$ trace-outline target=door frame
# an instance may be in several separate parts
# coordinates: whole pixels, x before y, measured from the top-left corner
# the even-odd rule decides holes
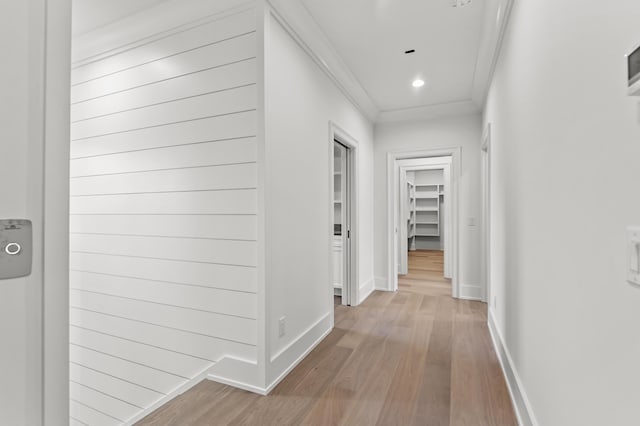
[[[483,133],[481,145],[481,168],[482,208],[481,252],[481,269],[483,289],[482,300],[492,306],[491,301],[491,240],[490,236],[491,226],[491,131],[492,133],[491,123],[488,123]]]
[[[406,160],[398,160],[401,162],[418,163],[426,161],[426,164],[420,164],[400,165],[400,180],[403,184],[403,175],[410,171],[439,170],[443,170],[444,188],[444,197],[446,204],[451,196],[451,157],[445,157],[439,162],[429,161],[438,159],[431,157],[426,159]],[[451,237],[453,221],[453,216],[451,208],[445,208],[444,221],[444,237],[442,243],[444,255],[444,278],[452,279],[451,270]],[[400,224],[399,243],[399,247],[398,254],[400,259],[399,274],[403,274],[403,270],[408,272],[408,253],[404,250],[407,246],[406,239],[401,238],[407,233]],[[401,189],[399,201],[400,211],[404,210],[403,205],[400,201],[403,192]]]
[[[334,175],[334,141],[337,141],[349,149],[347,170],[351,173],[346,179],[349,186],[348,193],[351,199],[347,200],[350,226],[350,237],[343,247],[343,257],[349,261],[345,265],[348,275],[348,280],[343,287],[343,298],[346,292],[348,301],[351,306],[356,306],[360,303],[359,294],[359,190],[359,144],[356,139],[334,122],[330,120],[328,141],[329,155],[329,183],[328,206],[330,213],[329,242],[328,246],[329,260],[329,284],[332,315],[334,308],[333,299],[334,295],[333,284],[333,258],[332,253],[334,213],[333,201]]]
[[[462,147],[457,147],[448,148],[412,151],[396,151],[387,153],[387,291],[396,291],[398,287],[398,240],[397,235],[399,216],[398,208],[399,198],[398,193],[400,169],[399,160],[422,159],[437,157],[451,157],[451,172],[450,193],[452,218],[451,243],[451,265],[452,297],[458,298],[460,294],[459,273],[460,234],[459,229],[459,191],[461,176],[461,161]]]

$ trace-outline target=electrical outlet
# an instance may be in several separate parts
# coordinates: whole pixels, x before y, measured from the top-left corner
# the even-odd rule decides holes
[[[279,326],[278,331],[279,329],[279,337],[283,337],[286,333],[286,316],[285,318],[284,316],[279,319],[278,327]]]

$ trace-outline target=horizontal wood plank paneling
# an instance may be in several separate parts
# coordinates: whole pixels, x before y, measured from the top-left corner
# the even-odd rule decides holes
[[[123,424],[190,383],[226,356],[253,362],[257,359],[257,154],[257,51],[254,10],[246,10],[145,42],[73,69],[71,95],[70,312],[72,423],[95,425]]]
[[[256,350],[254,345],[239,343],[207,336],[189,331],[185,331],[177,329],[90,311],[72,308],[70,312],[70,324],[76,326],[96,330],[102,333],[142,343],[164,349],[197,357],[214,362],[226,355],[240,359],[255,360]]]
[[[83,252],[105,254],[118,256],[151,258],[160,259],[179,260],[202,263],[209,263],[246,266],[256,266],[256,243],[249,241],[217,240],[178,238],[127,236],[116,235],[72,234],[70,237],[70,242],[73,252]]]
[[[202,142],[236,140],[256,135],[256,111],[245,112],[222,116],[206,118],[162,126],[143,129],[122,133],[112,134],[79,141],[71,142],[71,158],[97,157],[115,153],[131,152],[143,150],[151,150],[166,147],[194,144]]]
[[[72,271],[102,273],[102,274],[145,279],[149,280],[208,287],[255,293],[257,288],[256,268],[250,267],[162,260],[145,258],[121,257],[89,253],[76,253],[70,254],[70,267]]]
[[[256,345],[257,328],[255,320],[251,319],[195,310],[124,298],[81,291],[71,289],[70,294],[70,306],[95,312],[107,314],[180,330],[187,331],[221,339],[229,340],[252,345]]]
[[[71,125],[71,140],[75,141],[104,135],[124,132],[151,127],[165,126],[168,124],[247,111],[256,109],[256,89],[255,84],[240,87],[163,103],[144,108],[136,109],[76,122]]]
[[[191,50],[156,61],[137,66],[74,86],[71,89],[71,103],[73,104],[146,85],[184,76],[188,74],[226,65],[256,57],[256,40],[255,33],[250,33],[220,42]],[[73,122],[76,117],[72,117]]]
[[[115,377],[139,383],[140,385],[166,395],[183,382],[183,378],[117,357],[101,353],[97,351],[71,344],[70,347],[70,361],[72,362],[95,370],[102,371]]]
[[[88,347],[100,352],[150,366],[150,367],[182,377],[192,378],[203,371],[210,363],[201,359],[139,343],[72,326],[70,330],[70,343]]]
[[[226,191],[234,189],[251,189],[257,186],[256,163],[242,164],[153,171],[145,171],[72,178],[70,186],[70,193],[71,197],[77,196],[123,194],[134,193],[132,194],[166,192],[205,191],[209,190]]]
[[[119,420],[102,413],[91,407],[84,405],[72,399],[70,402],[70,412],[71,418],[75,420],[77,423],[89,426],[114,426],[122,424]]]
[[[141,408],[92,389],[88,387],[72,381],[70,384],[70,398],[78,402],[92,407],[97,406],[101,407],[104,413],[117,419],[124,422],[137,413]]]
[[[72,178],[77,177],[115,173],[121,173],[147,171],[177,168],[197,167],[252,162],[256,162],[256,141],[254,137],[228,141],[212,142],[159,148],[148,150],[90,157],[72,160],[70,166],[70,173]]]
[[[154,214],[185,215],[193,214],[200,215],[214,214],[233,215],[255,215],[257,211],[256,190],[234,190],[236,191],[190,192],[106,195],[71,197],[70,204],[70,211],[72,215],[79,214],[141,214],[145,215]]]
[[[91,80],[136,66],[154,61],[208,44],[217,43],[228,38],[255,31],[255,12],[251,10],[208,22],[186,31],[171,35],[133,49],[129,49],[101,60],[74,67],[71,81],[73,85]]]
[[[89,216],[77,215],[71,217],[70,226],[70,233],[119,234],[128,235],[177,237],[192,238],[227,239],[255,241],[257,237],[257,224],[256,217],[252,215],[238,216],[230,215],[202,216],[168,215],[159,216],[149,215],[95,215]]]
[[[199,96],[205,93],[212,93],[237,87],[249,85],[255,83],[256,67],[256,59],[248,59],[223,66],[198,72],[125,91],[101,97],[72,105],[71,110],[75,122],[142,108],[195,96]]]
[[[255,294],[203,287],[186,286],[177,284],[83,272],[70,271],[70,282],[71,288],[84,291],[117,296],[137,300],[144,300],[157,303],[210,312],[240,316],[255,319],[257,315],[257,302]]]
[[[70,381],[78,383],[82,383],[91,388],[119,399],[127,401],[138,407],[146,407],[151,405],[160,399],[164,395],[158,392],[150,390],[140,386],[82,366],[72,363],[70,366]]]

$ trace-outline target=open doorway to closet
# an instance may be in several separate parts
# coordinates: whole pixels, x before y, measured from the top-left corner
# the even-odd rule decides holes
[[[352,158],[353,154],[351,148],[334,138],[333,145],[333,198],[332,202],[333,210],[333,230],[332,251],[334,304],[352,305],[351,277],[352,263],[351,231],[352,207]]]
[[[398,285],[410,287],[419,282],[423,288],[427,285],[430,293],[442,295],[451,294],[451,271],[450,262],[452,211],[447,208],[451,194],[451,156],[432,158],[399,160],[399,208],[400,224],[398,236],[399,240],[398,261]]]
[[[416,280],[432,282],[438,291],[458,297],[458,223],[457,219],[458,199],[459,149],[398,153],[390,153],[388,157],[389,197],[389,252],[390,290],[397,290],[399,285],[409,285]]]

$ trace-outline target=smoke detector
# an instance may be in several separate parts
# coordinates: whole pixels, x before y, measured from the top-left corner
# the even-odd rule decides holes
[[[471,4],[472,0],[452,0],[452,7],[463,7],[468,5]]]

